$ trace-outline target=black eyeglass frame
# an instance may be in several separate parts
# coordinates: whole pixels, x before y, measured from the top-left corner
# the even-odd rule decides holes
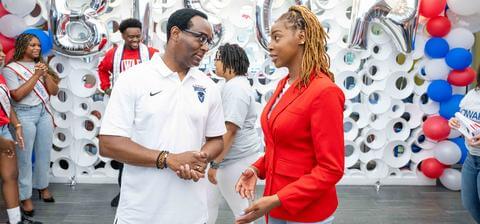
[[[202,45],[207,44],[210,50],[214,45],[213,39],[209,38],[207,34],[190,30],[188,29],[184,29],[186,30],[181,30],[183,31],[190,34],[198,39],[198,40]]]

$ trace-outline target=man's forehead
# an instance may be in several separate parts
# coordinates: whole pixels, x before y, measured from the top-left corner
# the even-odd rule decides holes
[[[191,19],[192,27],[191,25],[190,29],[207,34],[212,34],[212,32],[213,32],[210,24],[205,18],[198,16],[196,16]]]
[[[141,33],[141,29],[137,27],[130,27],[126,29],[125,28],[125,33]]]

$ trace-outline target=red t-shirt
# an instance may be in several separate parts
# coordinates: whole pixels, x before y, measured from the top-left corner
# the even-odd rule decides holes
[[[2,107],[0,105],[0,126],[3,126],[10,123],[10,121],[6,113]],[[0,84],[5,84],[6,86],[6,82],[3,76],[0,73]],[[0,90],[0,94],[6,94],[1,88]]]
[[[105,55],[105,56],[101,62],[98,67],[98,72],[100,80],[100,86],[103,91],[111,87],[110,78],[110,73],[113,73],[113,63],[116,47],[109,50]],[[123,71],[141,62],[140,51],[138,50],[129,50],[124,48],[123,56],[121,61],[120,70]],[[150,59],[154,53],[159,51],[157,49],[148,47]]]

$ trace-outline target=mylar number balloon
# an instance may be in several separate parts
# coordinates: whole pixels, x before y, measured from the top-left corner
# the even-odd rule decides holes
[[[384,26],[393,39],[395,44],[399,50],[405,53],[410,53],[413,49],[417,26],[419,13],[418,8],[419,4],[419,0],[412,0],[394,1],[397,5],[392,6],[383,0],[353,0],[352,13],[352,21],[348,40],[349,48],[366,49],[368,28],[371,22],[378,22]]]

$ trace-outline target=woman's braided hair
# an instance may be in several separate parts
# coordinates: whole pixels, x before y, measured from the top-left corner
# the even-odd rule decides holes
[[[296,30],[303,30],[305,33],[304,53],[301,66],[301,75],[300,73],[301,80],[300,84],[306,85],[310,82],[312,70],[315,70],[313,74],[316,75],[323,73],[329,77],[334,82],[334,74],[329,70],[330,64],[330,59],[326,51],[327,39],[328,35],[323,28],[314,13],[304,6],[295,5],[290,7],[288,11],[281,16],[277,21],[285,20],[291,25],[288,27]]]
[[[29,34],[21,34],[16,38],[15,43],[15,48],[14,55],[12,60],[14,61],[18,61],[22,60],[31,40],[34,38],[38,39],[35,35]],[[40,55],[39,58],[35,59],[35,62],[38,63],[38,62],[46,64],[48,68],[48,74],[52,76],[58,82],[60,79],[56,73],[50,67],[49,65],[44,62],[42,57]]]

